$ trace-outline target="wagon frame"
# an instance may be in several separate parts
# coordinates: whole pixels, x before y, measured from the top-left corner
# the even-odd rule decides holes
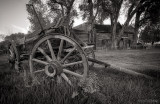
[[[41,78],[42,80],[45,75],[44,79],[49,77],[50,78],[54,78],[58,80],[62,77],[69,85],[73,86],[72,78],[74,80],[73,76],[79,79],[85,80],[87,76],[89,68],[89,67],[93,67],[94,63],[101,64],[105,66],[106,67],[110,65],[108,64],[103,62],[95,59],[95,55],[93,49],[93,45],[89,46],[85,43],[84,43],[79,39],[76,36],[71,29],[71,28],[59,25],[64,21],[61,18],[54,27],[51,25],[44,28],[43,28],[35,10],[33,5],[29,5],[32,6],[41,27],[41,30],[37,31],[35,36],[31,38],[28,39],[27,40],[25,36],[18,44],[14,41],[13,40],[9,46],[9,63],[11,64],[12,68],[16,69],[17,71],[21,70],[23,65],[21,65],[24,60],[28,60],[29,65],[29,69],[30,75],[34,81],[35,82],[41,83]],[[33,46],[29,52],[28,51],[26,47],[28,46],[32,46]],[[32,45],[28,44],[33,43]],[[41,74],[38,73],[43,73],[43,75]],[[54,43],[58,43],[58,45],[56,44]],[[68,78],[71,77],[71,79]]]

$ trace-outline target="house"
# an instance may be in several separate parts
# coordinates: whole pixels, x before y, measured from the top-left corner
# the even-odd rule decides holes
[[[86,23],[81,24],[73,28],[78,37],[84,42],[87,43],[91,44],[89,43],[91,43],[95,45],[97,49],[107,49],[105,48],[109,49],[111,45],[111,25],[106,25],[94,24],[94,28],[92,32],[91,30],[91,26],[86,22]],[[124,30],[124,34],[121,38],[121,39],[120,43],[119,48],[123,49],[128,48],[130,47],[133,40],[134,30],[135,29],[131,26],[129,26]],[[122,27],[122,26],[119,22],[117,25],[117,34],[119,33]],[[94,34],[93,36],[91,33],[91,32]]]

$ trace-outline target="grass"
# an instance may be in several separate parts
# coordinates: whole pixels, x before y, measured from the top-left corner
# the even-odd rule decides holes
[[[104,104],[159,104],[160,102],[160,80],[155,78],[156,79],[147,79],[142,77],[138,77],[125,74],[126,73],[119,72],[113,69],[106,68],[100,67],[95,67],[89,70],[90,74],[96,73],[95,76],[90,75],[89,77],[93,79],[92,83],[94,87],[99,92],[94,92],[93,94],[87,93],[81,96],[80,95],[73,99],[71,97],[72,93],[72,89],[66,84],[65,83],[59,84],[57,85],[54,81],[46,82],[44,84],[31,87],[28,87],[28,88],[24,86],[24,82],[22,76],[18,74],[11,70],[5,71],[0,70],[0,104],[100,104],[100,102]],[[98,88],[96,87],[94,86],[98,86]],[[2,68],[2,63],[1,66]]]
[[[105,70],[105,71],[101,69],[97,71],[98,75],[101,75],[99,79],[103,81],[103,83],[101,91],[106,95],[107,103],[112,104],[134,104],[141,103],[138,101],[152,100],[156,100],[157,104],[158,104],[160,97],[160,82],[156,79],[147,79],[140,77],[133,76],[127,75],[124,73],[118,72],[113,69]]]
[[[57,85],[53,82],[47,82],[41,85],[34,86],[32,87],[28,87],[28,88],[24,86],[24,84],[23,79],[19,76],[15,74],[13,76],[13,73],[4,73],[0,75],[2,80],[0,82],[0,91],[1,95],[0,104],[20,104],[52,104],[70,104],[72,100],[67,96],[71,96],[71,91],[66,89],[69,89],[69,86],[65,85],[66,84]]]

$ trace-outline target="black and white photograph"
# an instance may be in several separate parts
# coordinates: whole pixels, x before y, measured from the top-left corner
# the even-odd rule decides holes
[[[0,104],[160,104],[160,0],[0,0]]]

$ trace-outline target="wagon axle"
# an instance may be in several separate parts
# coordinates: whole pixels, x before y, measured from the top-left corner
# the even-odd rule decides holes
[[[50,77],[54,77],[55,75],[59,75],[63,72],[63,68],[61,64],[62,63],[60,63],[57,61],[52,61],[47,65],[45,67],[45,71],[46,75],[48,75]]]

